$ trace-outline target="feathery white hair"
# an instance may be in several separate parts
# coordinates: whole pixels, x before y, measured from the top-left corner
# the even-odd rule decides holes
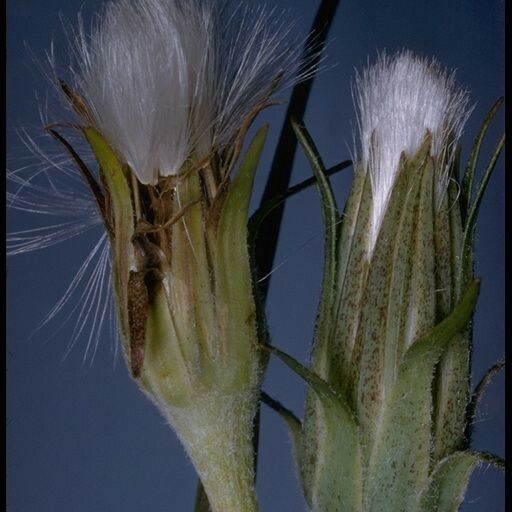
[[[128,163],[142,183],[155,184],[159,177],[177,173],[189,155],[204,156],[215,146],[229,143],[253,108],[266,98],[273,83],[284,76],[285,80],[300,68],[300,41],[285,41],[291,30],[273,10],[241,4],[231,9],[226,2],[210,0],[119,0],[109,2],[87,36],[81,23],[77,38],[76,52],[77,64],[73,72],[75,86],[86,102],[97,128]]]
[[[468,107],[468,93],[456,85],[453,72],[448,72],[435,61],[418,57],[409,51],[401,51],[390,57],[382,53],[375,64],[364,69],[362,74],[356,74],[355,87],[355,100],[358,113],[358,125],[361,145],[359,159],[370,174],[373,196],[372,231],[369,244],[371,250],[376,240],[397,172],[401,152],[411,157],[418,151],[428,131],[433,136],[431,153],[437,160],[436,168],[438,174],[436,196],[439,203],[447,187],[449,175],[449,167],[452,163],[455,149],[465,123],[471,111]]]

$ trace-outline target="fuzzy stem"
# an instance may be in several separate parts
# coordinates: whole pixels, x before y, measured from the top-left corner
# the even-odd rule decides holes
[[[192,405],[181,408],[172,407],[168,411],[167,415],[190,457],[203,485],[213,512],[257,512],[258,508],[254,485],[252,442],[252,427],[254,412],[254,399],[247,392],[223,397],[211,396],[209,392]]]

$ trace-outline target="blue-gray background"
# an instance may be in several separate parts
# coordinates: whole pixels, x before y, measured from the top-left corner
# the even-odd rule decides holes
[[[8,508],[13,512],[191,511],[197,478],[175,437],[154,408],[129,379],[120,355],[114,369],[111,341],[105,333],[92,367],[81,363],[84,347],[80,342],[65,362],[60,363],[72,327],[66,327],[48,342],[49,329],[26,341],[29,335],[63,293],[95,239],[88,235],[46,250],[8,260]],[[305,119],[328,166],[349,157],[354,119],[350,87],[353,68],[374,57],[377,49],[397,50],[404,47],[437,58],[447,66],[458,69],[457,76],[477,104],[463,138],[464,155],[487,109],[504,91],[504,3],[499,0],[362,0],[343,0],[331,31],[326,70],[317,78]],[[288,201],[276,263],[284,262],[273,274],[268,306],[269,323],[274,343],[303,362],[307,360],[319,290],[322,262],[322,229],[319,205],[314,188]],[[86,20],[102,3],[94,0],[11,0],[7,3],[8,25],[8,146],[14,150],[20,145],[13,128],[39,124],[34,91],[43,92],[48,87],[35,68],[23,42],[40,58],[53,37],[59,55],[65,60],[65,41],[58,13],[73,21],[81,5]],[[504,163],[501,159],[481,210],[477,244],[477,274],[484,278],[476,315],[473,375],[474,383],[504,353]],[[295,477],[286,430],[274,413],[263,407],[258,484],[259,498],[263,512],[306,510]],[[488,388],[475,430],[474,447],[504,455],[504,376],[500,374]],[[504,476],[490,468],[482,468],[473,476],[463,511],[504,511]],[[263,388],[301,414],[304,391],[302,383],[278,362],[272,361]],[[269,141],[261,166],[253,203],[257,205],[283,117],[284,107],[277,107],[263,116],[272,123]],[[268,4],[290,9],[305,35],[319,1],[268,0]],[[340,201],[344,201],[351,177],[350,170],[332,180]],[[311,175],[303,156],[297,156],[292,181],[296,182]],[[504,123],[500,114],[482,154],[488,155]],[[28,220],[9,216],[10,229],[28,228]]]

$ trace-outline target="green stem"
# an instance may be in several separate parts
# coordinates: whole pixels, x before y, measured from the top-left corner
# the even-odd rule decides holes
[[[259,512],[253,481],[254,475],[251,437],[252,431],[253,401],[240,394],[241,396],[205,397],[193,405],[180,408],[171,407],[166,413],[187,451],[200,478],[209,501],[212,512]]]

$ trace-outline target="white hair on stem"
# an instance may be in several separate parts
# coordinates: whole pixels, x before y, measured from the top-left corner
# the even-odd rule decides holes
[[[76,38],[75,51],[76,63],[73,69],[74,85],[87,104],[95,125],[127,162],[143,184],[155,184],[159,177],[178,173],[186,159],[193,153],[200,158],[207,155],[213,147],[229,143],[252,110],[263,102],[280,80],[280,87],[290,85],[290,78],[299,70],[299,80],[313,71],[300,63],[302,40],[290,41],[291,29],[275,11],[242,3],[231,9],[228,3],[211,0],[119,0],[107,4],[87,36],[81,22]]]
[[[389,58],[384,52],[378,56],[377,62],[356,75],[354,93],[357,111],[360,142],[359,160],[370,174],[373,196],[372,231],[369,244],[371,250],[376,240],[394,182],[401,153],[411,157],[418,151],[427,133],[432,133],[431,155],[437,159],[436,169],[438,174],[436,196],[438,205],[448,185],[449,168],[453,160],[456,146],[471,110],[468,106],[468,93],[457,86],[454,75],[441,67],[436,61],[418,57],[409,51],[401,51]]]

